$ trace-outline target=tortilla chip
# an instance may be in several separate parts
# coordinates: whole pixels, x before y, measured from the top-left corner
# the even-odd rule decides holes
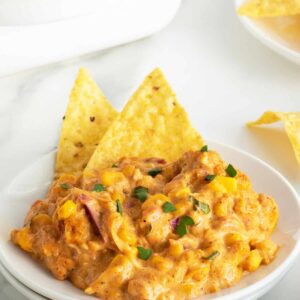
[[[109,166],[117,161],[122,157],[160,157],[172,162],[177,159],[186,151],[200,149],[204,144],[202,139],[196,130],[192,127],[185,111],[178,102],[174,93],[162,73],[159,69],[155,69],[144,81],[128,102],[122,112],[108,130],[103,137],[87,166],[85,171],[85,175],[100,168]]]
[[[107,100],[86,69],[81,68],[79,72],[70,96],[67,108],[62,127],[58,149],[56,163],[56,176],[66,173],[78,173],[84,169],[104,133],[116,117],[117,113]]]
[[[286,132],[289,138],[291,143],[298,162],[300,165],[300,112],[292,113],[288,113],[278,112],[266,111],[257,121],[253,122],[250,122],[246,125],[251,126],[267,124],[271,124],[278,121],[283,121],[285,129]]]
[[[300,0],[250,0],[240,7],[238,11],[238,14],[247,16],[255,18],[271,17],[282,16],[291,16],[295,15],[300,14]]]

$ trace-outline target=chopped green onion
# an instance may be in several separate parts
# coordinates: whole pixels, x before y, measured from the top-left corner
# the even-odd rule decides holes
[[[208,147],[209,146],[205,145],[201,148],[200,152],[208,152]]]
[[[197,211],[200,204],[200,201],[196,199],[193,197],[193,208],[196,212]]]
[[[139,258],[143,259],[144,260],[148,260],[151,256],[153,252],[152,249],[147,249],[140,246],[137,247],[138,251]]]
[[[193,219],[191,217],[187,216],[183,216],[180,220],[178,225],[176,227],[176,233],[181,237],[185,235],[188,231],[187,230],[187,226],[191,226],[195,224]]]
[[[60,183],[60,188],[65,189],[66,190],[71,188],[71,185],[68,183],[62,183],[61,185]]]
[[[143,201],[147,200],[148,196],[148,188],[142,187],[143,186],[139,186],[135,188],[134,187],[133,196],[138,199],[142,202],[145,202]]]
[[[187,228],[185,224],[184,223],[180,221],[178,225],[176,227],[176,232],[180,237],[184,236],[187,232]]]
[[[181,218],[181,222],[182,222],[187,225],[191,226],[195,224],[194,220],[189,216],[184,216]]]
[[[216,257],[220,255],[220,252],[219,251],[215,251],[213,252],[209,255],[207,257],[203,257],[203,259],[210,260],[212,260],[216,258]]]
[[[148,171],[148,175],[152,176],[153,177],[157,177],[155,176],[159,174],[163,171],[162,170],[161,168],[156,168],[152,169]]]
[[[209,205],[196,199],[193,196],[194,210],[196,210],[200,209],[204,214],[208,214],[210,212],[210,208]]]
[[[92,191],[99,192],[105,191],[105,186],[101,184],[95,184],[92,190]]]
[[[199,201],[199,207],[201,211],[205,214],[209,214],[210,212],[210,208],[208,204],[203,202]]]
[[[237,174],[237,172],[234,167],[230,164],[229,164],[226,169],[227,170],[225,170],[227,174],[231,177],[235,177]]]
[[[170,202],[168,202],[168,201],[164,203],[162,207],[164,212],[166,213],[171,212],[172,212],[176,211],[176,207]]]
[[[113,168],[117,168],[119,166],[117,164],[113,164],[112,167]]]
[[[122,205],[119,199],[116,200],[117,208],[117,212],[121,213],[120,214],[121,216],[123,212],[122,208]]]
[[[205,177],[205,181],[210,182],[218,175],[208,175]]]

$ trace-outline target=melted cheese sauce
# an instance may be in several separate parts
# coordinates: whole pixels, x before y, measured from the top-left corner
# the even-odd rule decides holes
[[[202,152],[187,152],[176,162],[168,164],[162,159],[151,158],[147,159],[123,158],[114,167],[93,172],[90,178],[82,180],[70,175],[64,175],[54,182],[46,199],[36,201],[26,217],[24,227],[13,231],[11,235],[11,240],[43,265],[59,280],[69,280],[79,288],[102,299],[169,300],[187,299],[214,292],[233,285],[249,272],[254,272],[263,264],[269,264],[274,258],[278,247],[270,238],[278,219],[278,210],[275,201],[267,195],[255,193],[246,175],[237,170],[237,174],[226,172],[228,165],[214,151]]]

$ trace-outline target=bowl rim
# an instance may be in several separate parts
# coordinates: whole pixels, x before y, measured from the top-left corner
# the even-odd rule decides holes
[[[270,33],[269,35],[266,31],[263,30],[257,25],[255,23],[252,19],[246,16],[241,16],[237,14],[237,16],[239,20],[247,30],[263,44],[272,50],[284,57],[292,61],[297,64],[300,64],[300,51],[297,51],[289,47],[285,44],[279,41],[279,39],[273,38]],[[235,0],[235,9],[236,9],[246,0]]]
[[[296,238],[294,236],[295,242],[289,254],[273,271],[254,283],[226,295],[218,294],[219,293],[203,295],[205,296],[209,296],[219,300],[228,300],[247,299],[256,292],[257,294],[265,288],[269,286],[272,287],[272,283],[274,283],[288,271],[300,252],[300,226],[297,230]],[[300,197],[294,188],[282,174],[277,170],[261,159],[252,154],[237,147],[218,142],[211,140],[206,140],[207,143],[213,147],[210,148],[222,148],[242,154],[244,156],[248,157],[264,167],[278,177],[278,179],[282,181],[290,191],[297,205],[299,211],[300,213]],[[39,294],[45,297],[50,297],[49,289],[46,289],[36,283],[37,284],[32,285],[32,281],[23,274],[23,275],[18,272],[11,272],[11,264],[4,254],[0,250],[0,261],[7,270],[10,270],[10,274],[24,285]],[[51,291],[51,297],[69,300],[73,300],[70,296],[63,295],[64,299],[60,297],[63,296],[55,291]],[[56,150],[45,155],[55,155]],[[38,162],[38,160],[28,167]],[[96,299],[95,297],[91,297],[91,299]],[[40,157],[42,160],[45,156]],[[196,296],[194,300],[198,299]],[[28,168],[24,168],[24,171]],[[16,277],[14,273],[17,273]],[[227,290],[225,289],[220,291]]]
[[[20,293],[25,296],[29,299],[34,300],[46,300],[48,299],[43,296],[30,289],[30,288],[23,284],[19,281],[0,263],[0,272],[5,279]]]

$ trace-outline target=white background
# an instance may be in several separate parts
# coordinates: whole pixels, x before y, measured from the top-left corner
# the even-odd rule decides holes
[[[237,19],[231,1],[225,0],[187,0],[183,4],[174,21],[163,31],[150,38],[75,60],[21,73],[7,78],[0,79],[0,187],[5,186],[18,172],[44,154],[55,148],[58,138],[60,125],[70,90],[79,66],[86,66],[115,107],[120,110],[132,92],[142,80],[154,67],[159,66],[163,69],[196,128],[200,131],[204,138],[234,145],[256,155],[271,164],[287,177],[298,191],[300,191],[300,172],[287,137],[280,126],[273,126],[269,128],[247,129],[245,123],[256,118],[265,110],[300,111],[300,68],[267,49],[246,32]],[[292,300],[300,299],[300,257],[296,264],[280,284],[262,299],[267,300],[287,299]],[[0,278],[0,299],[25,299]]]

